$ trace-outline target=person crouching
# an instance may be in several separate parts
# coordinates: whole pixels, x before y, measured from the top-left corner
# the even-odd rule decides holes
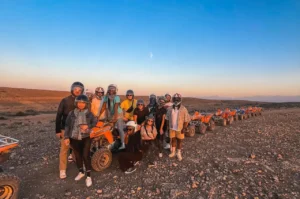
[[[73,149],[75,155],[77,167],[79,170],[79,174],[76,176],[75,181],[79,181],[81,179],[86,175],[87,176],[86,181],[86,186],[89,187],[92,185],[91,172],[91,164],[90,151],[91,141],[90,137],[91,129],[95,126],[97,122],[97,118],[93,116],[93,115],[88,109],[89,98],[85,95],[79,95],[75,100],[75,110],[71,111],[68,116],[66,121],[66,125],[64,139],[65,144],[68,145],[70,144]],[[85,172],[83,166],[83,162],[85,166]]]

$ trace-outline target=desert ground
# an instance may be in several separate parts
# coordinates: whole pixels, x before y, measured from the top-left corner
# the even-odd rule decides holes
[[[0,88],[0,134],[10,136],[20,141],[20,146],[12,151],[10,160],[2,165],[4,170],[15,174],[21,178],[20,198],[79,198],[196,198],[200,199],[237,198],[257,199],[266,198],[273,198],[296,199],[300,198],[300,103],[268,103],[241,101],[225,101],[185,98],[183,103],[187,106],[190,111],[197,110],[211,111],[218,107],[234,107],[253,104],[265,107],[263,115],[240,121],[235,121],[232,125],[225,127],[217,127],[215,131],[185,139],[183,149],[183,162],[167,157],[168,151],[164,152],[163,158],[158,158],[158,152],[154,150],[141,162],[136,172],[127,176],[118,169],[117,154],[114,154],[112,166],[105,171],[92,173],[93,181],[93,187],[87,188],[83,180],[77,183],[73,180],[78,172],[74,163],[69,164],[67,173],[68,177],[64,180],[59,180],[58,164],[59,142],[55,137],[55,112],[61,98],[67,96],[69,92],[46,91],[22,89]],[[155,161],[155,166],[149,168],[148,164],[150,159]]]

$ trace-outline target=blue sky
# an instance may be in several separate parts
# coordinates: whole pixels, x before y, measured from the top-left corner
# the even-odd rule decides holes
[[[242,0],[172,1],[48,1],[19,1],[1,0],[0,5],[0,86],[53,89],[54,90],[68,90],[71,83],[78,80],[83,82],[90,90],[100,85],[106,88],[109,83],[119,84],[121,94],[130,88],[142,95],[153,93],[159,94],[179,92],[186,96],[228,96],[235,97],[259,95],[300,95],[300,0],[286,0],[282,1],[272,0],[266,1],[260,0],[246,1]]]

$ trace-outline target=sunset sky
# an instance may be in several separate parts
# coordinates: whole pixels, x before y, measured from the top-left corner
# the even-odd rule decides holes
[[[172,93],[179,92],[186,96],[200,97],[205,96],[223,96],[236,97],[262,95],[300,95],[300,0],[259,0],[245,1],[241,0],[149,1],[126,0],[122,1],[49,1],[45,0],[35,1],[26,0],[22,1],[0,0],[0,86],[62,90],[68,90],[73,81],[82,81],[89,90],[101,85],[106,89],[109,83],[118,84],[121,95],[130,88],[140,95]]]

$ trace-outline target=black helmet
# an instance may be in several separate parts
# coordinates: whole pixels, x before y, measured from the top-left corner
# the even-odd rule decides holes
[[[134,91],[132,90],[127,90],[126,94],[127,95],[125,96],[130,95],[134,96]]]
[[[82,95],[77,96],[75,99],[75,105],[77,108],[77,103],[79,102],[83,102],[87,104],[90,102],[88,97],[87,96],[82,94]]]
[[[178,93],[177,93],[173,95],[172,100],[175,106],[179,106],[181,104],[182,100],[182,96]]]
[[[84,85],[80,82],[74,82],[71,86],[71,92],[73,95],[73,91],[76,87],[80,87],[82,90],[82,94],[84,91]]]

